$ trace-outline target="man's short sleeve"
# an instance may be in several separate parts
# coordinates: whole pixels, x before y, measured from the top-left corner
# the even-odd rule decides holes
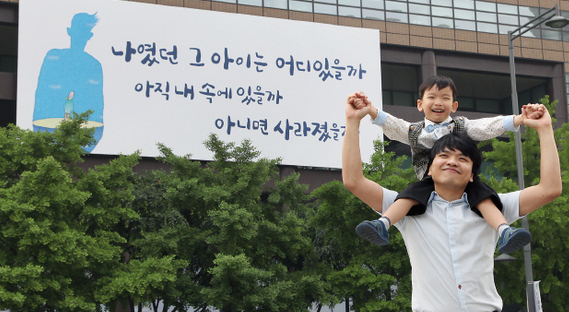
[[[397,192],[384,188],[383,189],[383,195],[382,210],[383,214],[394,202],[398,194]]]
[[[508,193],[502,194],[498,194],[503,205],[503,210],[502,212],[508,224],[510,224],[516,221],[522,217],[519,214],[519,202],[520,190],[515,192]]]

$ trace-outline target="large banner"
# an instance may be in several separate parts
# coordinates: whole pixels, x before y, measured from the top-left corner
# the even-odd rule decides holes
[[[95,128],[96,144],[84,148],[95,154],[129,154],[139,150],[143,156],[158,156],[157,143],[163,143],[179,155],[191,154],[193,159],[210,160],[213,156],[202,144],[212,132],[224,141],[238,143],[249,138],[264,158],[281,158],[283,164],[302,166],[341,168],[341,149],[345,125],[344,104],[348,94],[357,91],[365,91],[376,105],[381,107],[380,55],[379,30],[347,27],[123,1],[97,0],[20,0],[19,5],[19,34],[17,123],[19,127],[41,131],[51,131],[76,113],[92,110],[87,126]],[[380,136],[380,129],[365,120],[361,129],[363,161],[368,160],[373,148],[372,141]]]

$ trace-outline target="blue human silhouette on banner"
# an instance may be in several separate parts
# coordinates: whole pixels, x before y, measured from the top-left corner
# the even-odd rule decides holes
[[[53,49],[47,52],[40,71],[35,97],[35,104],[33,118],[34,131],[52,131],[62,122],[69,119],[72,112],[80,114],[88,110],[93,111],[87,122],[87,127],[95,128],[95,143],[84,148],[87,152],[91,152],[102,137],[104,128],[103,117],[104,104],[102,67],[99,61],[85,51],[86,44],[93,36],[92,30],[99,20],[96,14],[78,13],[72,18],[71,27],[67,27],[67,32],[70,37],[70,49]]]

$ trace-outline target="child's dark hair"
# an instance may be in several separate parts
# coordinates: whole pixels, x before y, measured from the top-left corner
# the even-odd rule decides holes
[[[432,76],[426,80],[420,85],[419,90],[419,99],[423,98],[425,92],[429,90],[436,85],[439,90],[449,87],[451,88],[453,95],[453,102],[457,100],[458,93],[454,82],[451,78],[444,76]]]
[[[436,141],[430,151],[429,162],[427,168],[429,169],[436,155],[443,151],[445,149],[449,149],[455,151],[459,151],[466,156],[470,158],[473,162],[472,172],[476,178],[480,172],[481,165],[482,161],[482,155],[476,144],[477,143],[468,136],[464,134],[456,133],[452,133],[442,137]]]

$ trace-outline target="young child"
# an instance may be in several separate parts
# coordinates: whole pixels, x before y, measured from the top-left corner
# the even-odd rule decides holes
[[[66,98],[66,100],[64,104],[64,120],[66,121],[71,119],[70,115],[73,110],[74,106],[73,102],[74,92],[75,91],[70,91],[69,95]]]
[[[419,181],[410,185],[398,195],[397,199],[389,209],[378,220],[361,222],[355,230],[361,237],[377,245],[385,245],[389,244],[388,228],[399,221],[406,215],[418,215],[423,214],[434,187],[432,179],[426,174],[428,169],[427,164],[428,154],[435,141],[441,137],[452,132],[463,132],[475,140],[480,141],[496,137],[507,131],[515,131],[523,123],[521,115],[513,116],[501,116],[471,120],[464,117],[451,117],[450,114],[456,112],[458,106],[456,88],[452,79],[442,76],[434,76],[425,81],[419,88],[419,99],[417,103],[417,109],[425,114],[424,122],[411,123],[376,109],[362,92],[353,94],[348,98],[348,102],[358,109],[370,105],[372,109],[370,113],[373,123],[382,127],[384,133],[388,138],[402,142],[411,146],[413,165]],[[491,227],[498,232],[499,237],[498,250],[503,253],[510,253],[524,246],[531,241],[531,235],[526,229],[518,229],[509,226],[501,212],[502,204],[494,190],[476,178],[472,178],[466,190],[467,198],[472,211],[484,218]],[[537,115],[541,112],[531,112]]]

